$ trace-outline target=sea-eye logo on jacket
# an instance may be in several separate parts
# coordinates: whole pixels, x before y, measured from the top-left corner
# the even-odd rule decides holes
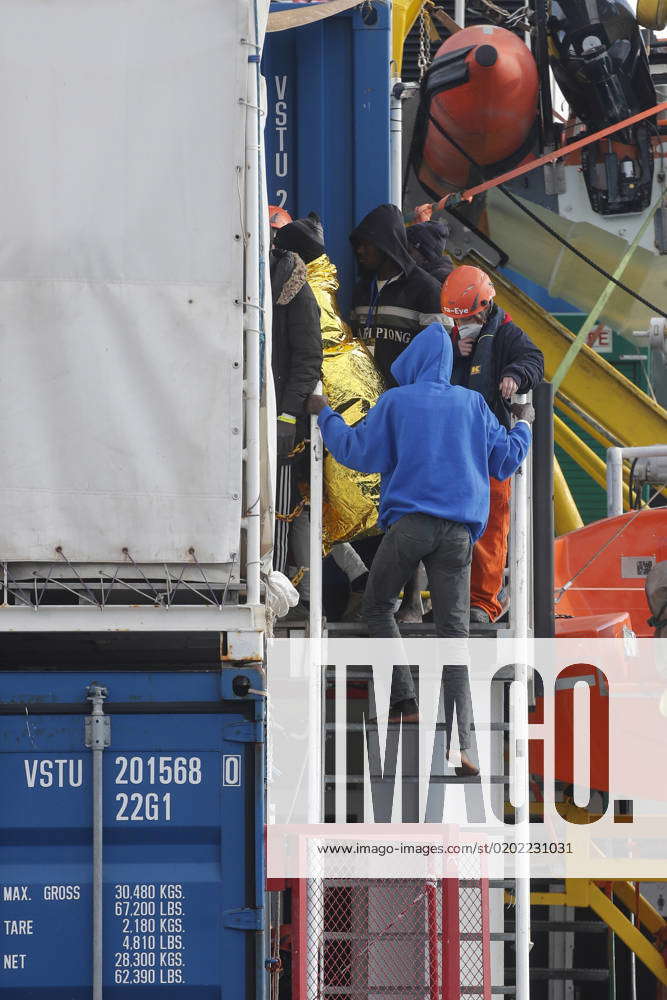
[[[475,365],[471,367],[471,374],[479,374],[481,371],[481,365]]]

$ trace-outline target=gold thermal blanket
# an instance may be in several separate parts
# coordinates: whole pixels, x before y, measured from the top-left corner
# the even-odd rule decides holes
[[[336,268],[325,254],[307,265],[308,280],[320,308],[323,345],[323,386],[331,405],[350,426],[359,423],[384,390],[383,381],[367,348],[352,336],[350,329],[339,314],[337,303],[338,280]],[[323,547],[326,553],[335,542],[349,540],[375,527],[378,513],[380,483],[378,474],[364,474],[343,467],[327,453],[324,463]]]

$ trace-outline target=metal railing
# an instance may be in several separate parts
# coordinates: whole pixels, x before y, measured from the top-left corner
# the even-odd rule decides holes
[[[614,447],[607,449],[606,481],[607,485],[607,515],[611,517],[623,514],[623,460],[667,456],[667,444],[658,444],[651,446],[622,448]]]

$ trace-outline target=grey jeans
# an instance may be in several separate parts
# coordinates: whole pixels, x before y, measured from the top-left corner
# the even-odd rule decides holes
[[[363,612],[370,636],[378,638],[397,638],[401,636],[394,615],[396,601],[401,589],[422,560],[426,569],[431,597],[436,635],[445,638],[467,638],[469,633],[470,595],[470,574],[473,546],[469,530],[464,524],[423,514],[408,514],[396,521],[385,535],[373,561],[363,601]],[[456,704],[460,747],[466,750],[470,745],[470,725],[472,710],[467,670],[466,666],[448,666],[446,671],[445,716],[451,721],[453,705]],[[392,703],[416,697],[413,681],[408,667],[397,667],[392,682]]]

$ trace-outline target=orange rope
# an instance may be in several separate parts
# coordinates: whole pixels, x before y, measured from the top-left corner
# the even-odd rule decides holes
[[[553,162],[557,160],[634,124],[667,109],[667,100],[647,110],[639,113],[617,124],[611,126],[566,146],[561,147],[530,162],[504,173],[497,177],[460,193],[456,192],[445,196],[440,201],[427,205],[419,206],[415,211],[415,215],[427,215],[429,209],[442,210],[449,204],[453,206],[463,201],[471,201],[475,196],[525,174],[539,167]]]

